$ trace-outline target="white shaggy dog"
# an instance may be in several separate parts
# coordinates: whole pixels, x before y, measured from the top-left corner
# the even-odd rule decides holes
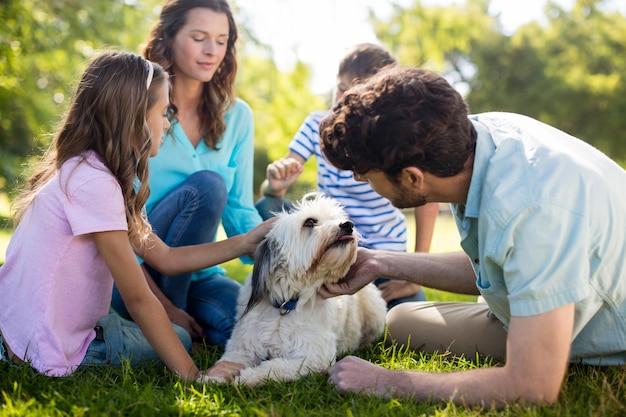
[[[253,272],[247,279],[239,298],[238,320],[220,361],[232,361],[246,366],[234,382],[253,386],[269,380],[291,381],[309,373],[326,372],[338,354],[370,346],[383,335],[385,323],[386,304],[377,288],[372,283],[352,296],[346,295],[322,300],[317,291],[324,283],[337,281],[344,276],[356,259],[357,245],[357,234],[343,209],[335,200],[318,193],[309,193],[297,204],[294,212],[277,214],[278,218],[266,238],[257,248]],[[214,377],[211,382],[227,382]]]

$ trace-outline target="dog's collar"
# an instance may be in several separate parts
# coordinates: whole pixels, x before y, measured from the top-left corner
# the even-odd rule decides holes
[[[291,299],[291,300],[280,303],[279,301],[274,301],[273,306],[278,309],[281,315],[285,315],[289,313],[296,308],[297,303],[299,298],[295,297]]]

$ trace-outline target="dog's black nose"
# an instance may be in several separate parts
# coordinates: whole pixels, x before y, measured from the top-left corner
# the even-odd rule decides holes
[[[347,221],[340,224],[340,226],[341,230],[347,233],[352,233],[354,228],[354,224],[350,221]]]

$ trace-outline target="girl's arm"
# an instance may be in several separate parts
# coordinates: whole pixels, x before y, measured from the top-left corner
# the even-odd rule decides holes
[[[203,328],[192,316],[182,309],[175,306],[167,296],[163,293],[145,267],[145,264],[141,263],[141,268],[144,276],[150,288],[165,309],[167,315],[171,322],[176,324],[184,328],[189,333],[193,340],[201,338],[203,334]]]
[[[162,305],[150,289],[132,250],[126,231],[108,231],[106,232],[94,233],[96,244],[108,267],[119,291],[133,320],[138,324],[148,341],[168,368],[181,377],[188,380],[196,380],[200,374],[198,369],[175,333]]]
[[[270,219],[247,233],[235,236],[222,241],[189,246],[169,247],[156,235],[152,234],[146,243],[136,248],[137,254],[147,263],[166,275],[174,275],[199,270],[231,260],[246,255],[253,255],[259,242],[265,237],[275,219]]]

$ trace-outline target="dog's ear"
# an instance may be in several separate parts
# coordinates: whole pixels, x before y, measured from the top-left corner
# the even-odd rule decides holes
[[[275,254],[278,252],[276,240],[266,238],[257,247],[254,258],[255,262],[253,268],[251,280],[251,294],[247,305],[242,315],[243,318],[254,306],[260,302],[267,290],[266,280],[270,273],[271,268],[274,261]]]

